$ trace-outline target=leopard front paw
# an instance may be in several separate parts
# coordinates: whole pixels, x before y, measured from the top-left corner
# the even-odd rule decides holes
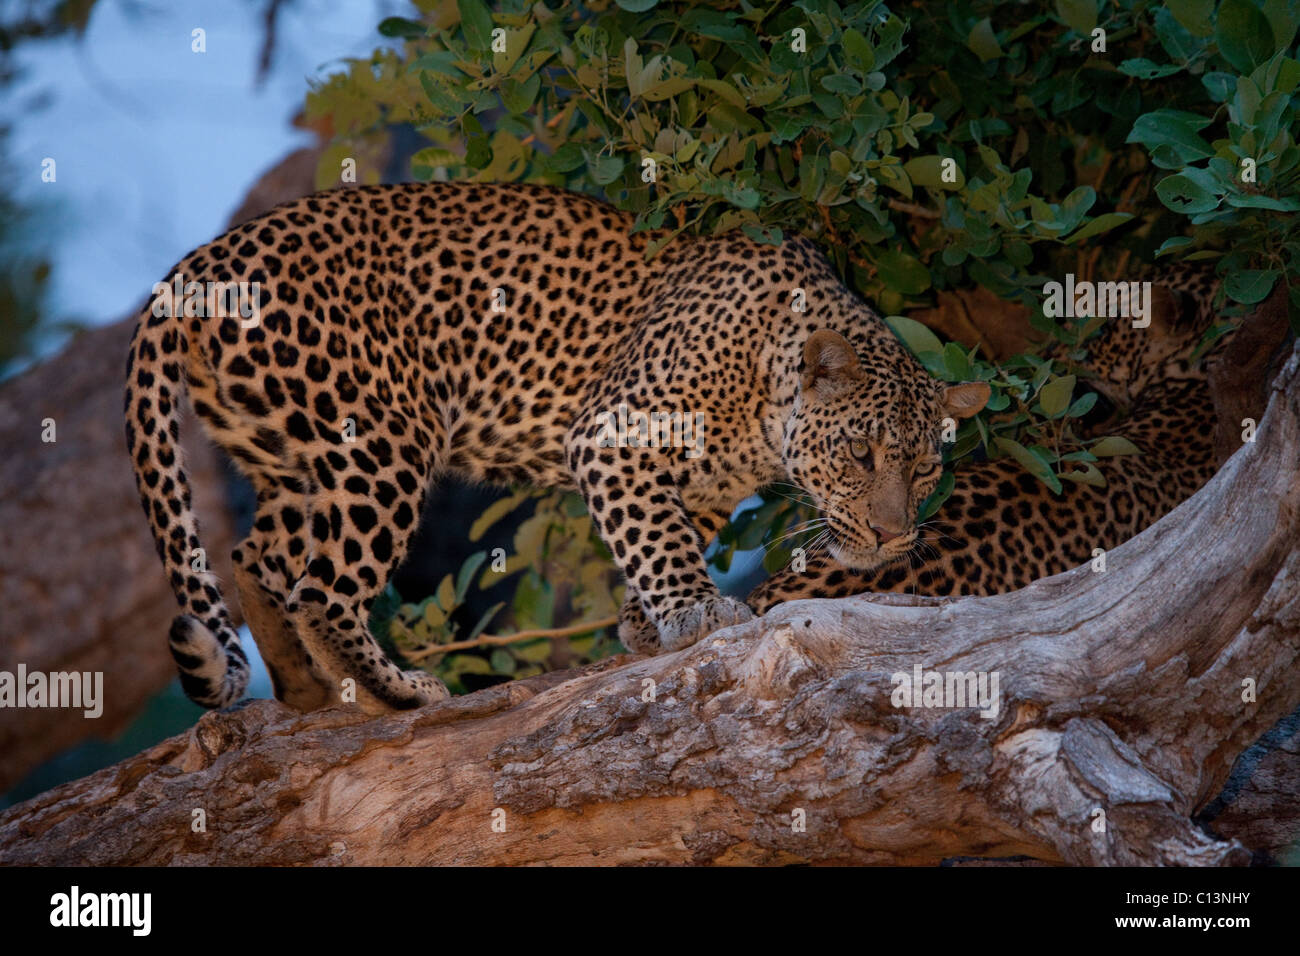
[[[639,599],[632,593],[625,599],[619,614],[618,635],[620,641],[626,649],[634,653],[641,653],[651,655],[658,654],[661,650],[658,631],[646,616]]]
[[[414,686],[422,705],[426,706],[450,698],[450,692],[443,681],[433,674],[420,670],[405,670],[404,675]]]
[[[703,599],[666,615],[659,628],[660,645],[667,651],[675,651],[692,645],[716,630],[753,619],[754,613],[748,606],[739,600],[719,595]]]

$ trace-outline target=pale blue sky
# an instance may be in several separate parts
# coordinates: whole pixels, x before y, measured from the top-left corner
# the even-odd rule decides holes
[[[413,12],[407,0],[295,0],[281,13],[273,71],[260,90],[253,85],[262,39],[262,0],[99,0],[84,38],[24,43],[18,59],[25,74],[0,109],[13,128],[9,156],[20,197],[47,204],[31,242],[53,254],[51,314],[97,324],[121,318],[142,301],[153,284],[184,253],[218,234],[252,182],[290,151],[311,141],[311,135],[288,124],[305,99],[309,78],[326,76],[341,57],[366,55],[387,41],[374,28],[384,16]],[[57,162],[57,182],[41,182],[41,162],[47,156]],[[207,53],[191,52],[191,31],[205,29]]]

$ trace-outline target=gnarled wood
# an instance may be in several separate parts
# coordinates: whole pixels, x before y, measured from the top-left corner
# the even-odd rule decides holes
[[[375,719],[340,709],[300,716],[268,701],[203,718],[196,728],[113,768],[49,792],[0,816],[0,860],[13,863],[397,863],[787,862],[932,863],[954,856],[1023,856],[1075,864],[1228,864],[1250,859],[1242,844],[1209,836],[1191,816],[1221,789],[1236,756],[1300,702],[1300,355],[1297,351],[1282,370],[1255,443],[1242,448],[1202,491],[1138,537],[1109,553],[1104,574],[1082,567],[1011,594],[954,600],[888,595],[792,603],[678,653],[535,678],[404,714]],[[914,668],[999,674],[1000,708],[992,720],[971,709],[900,709],[892,704],[893,674]],[[191,832],[196,809],[205,810],[207,832]],[[1243,700],[1243,681],[1256,688],[1256,700]]]

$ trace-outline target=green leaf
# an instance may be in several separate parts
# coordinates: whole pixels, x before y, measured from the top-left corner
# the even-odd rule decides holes
[[[949,380],[958,382],[969,381],[974,378],[974,372],[968,356],[960,344],[953,342],[949,342],[944,347],[942,355]]]
[[[424,70],[430,70],[443,74],[456,80],[463,80],[466,74],[453,64],[460,59],[459,55],[449,50],[439,50],[422,55],[413,61],[408,68],[408,72],[418,72]]]
[[[1213,156],[1213,150],[1196,132],[1210,123],[1210,119],[1182,111],[1167,109],[1159,109],[1139,116],[1125,142],[1138,142],[1152,149],[1159,145],[1168,145],[1176,149],[1184,162]]]
[[[522,577],[516,590],[513,605],[520,627],[549,628],[553,626],[554,603],[554,593],[550,584],[533,570]]]
[[[467,139],[465,162],[474,169],[483,169],[489,165],[492,159],[492,151],[487,139],[480,136],[474,136]]]
[[[492,650],[489,660],[490,665],[493,671],[498,674],[508,675],[513,674],[516,668],[516,663],[514,658],[506,648],[499,647]]]
[[[846,74],[830,74],[821,78],[821,85],[828,91],[845,95],[854,96],[861,92],[862,86],[858,80]]]
[[[412,167],[423,166],[431,169],[461,166],[464,162],[463,157],[445,148],[429,147],[420,150],[412,156],[411,162]]]
[[[1133,58],[1122,61],[1119,67],[1119,71],[1127,75],[1146,80],[1161,78],[1180,72],[1184,67],[1178,64],[1161,65],[1144,58]]]
[[[1276,49],[1285,49],[1289,48],[1300,26],[1300,17],[1297,12],[1295,0],[1264,0],[1263,11],[1270,24]]]
[[[447,618],[445,613],[435,600],[428,600],[424,606],[423,617],[430,627],[435,629],[439,628],[445,623]]]
[[[1097,25],[1098,19],[1097,0],[1056,0],[1056,8],[1059,16],[1070,28],[1081,35],[1088,36]]]
[[[567,142],[561,146],[548,158],[547,163],[552,170],[562,173],[570,172],[584,165],[585,159],[581,147],[572,142]]]
[[[1220,71],[1209,71],[1202,76],[1201,81],[1213,101],[1217,103],[1224,103],[1233,95],[1237,87],[1236,77],[1232,74]]]
[[[477,542],[490,527],[515,508],[531,495],[525,489],[506,496],[491,503],[471,525],[468,535],[470,542]]]
[[[783,570],[787,567],[793,552],[793,548],[782,545],[777,545],[765,551],[762,561],[762,567],[769,574],[775,574]]]
[[[420,84],[431,104],[444,116],[454,116],[460,112],[463,103],[446,88],[439,84],[437,80],[428,72],[421,72],[419,76]]]
[[[552,649],[551,640],[540,638],[535,640],[527,641],[511,645],[511,654],[519,660],[532,663],[543,663],[551,656]]]
[[[1052,490],[1059,494],[1063,491],[1060,482],[1048,464],[1020,443],[1008,438],[998,436],[994,438],[994,443],[999,449],[1008,454],[1030,473],[1041,480]]]
[[[457,577],[455,588],[455,600],[457,604],[463,603],[470,584],[474,575],[487,558],[487,551],[478,551],[468,557],[462,565]]]
[[[697,85],[716,93],[726,102],[741,109],[747,108],[748,102],[745,97],[732,85],[722,80],[712,79],[702,79],[697,81]]]
[[[395,16],[383,19],[378,26],[378,32],[383,36],[393,38],[415,38],[427,36],[428,29],[421,23],[404,18]]]
[[[1178,174],[1164,178],[1156,187],[1156,194],[1167,208],[1188,215],[1192,215],[1215,209],[1220,203],[1219,197],[1185,174]]]
[[[493,23],[490,13],[482,0],[457,0],[457,5],[460,15],[462,28],[471,49],[485,53],[491,50],[491,38]]]
[[[916,258],[904,252],[896,250],[887,250],[877,258],[878,273],[883,282],[890,288],[906,295],[914,295],[926,291],[931,286],[931,277],[928,269]]]
[[[1241,73],[1248,74],[1271,57],[1275,51],[1275,43],[1272,29],[1267,17],[1249,0],[1223,0],[1219,9],[1215,32],[1215,36],[1221,55]]]
[[[1104,214],[1095,218],[1064,240],[1065,244],[1072,244],[1109,230],[1134,218],[1133,214],[1113,212]]]
[[[945,471],[935,489],[919,506],[917,520],[918,524],[927,520],[934,515],[950,496],[955,485],[955,480],[953,472]]]
[[[747,222],[742,225],[742,232],[747,236],[755,241],[765,244],[779,246],[783,243],[784,233],[779,227],[769,226],[758,223]]]
[[[444,663],[447,671],[460,674],[491,675],[494,671],[489,661],[473,653],[462,653],[449,656]]]
[[[1228,296],[1239,303],[1254,304],[1263,300],[1270,294],[1280,274],[1280,270],[1239,270],[1231,272],[1224,281],[1224,288]]]
[[[1200,37],[1210,36],[1214,29],[1210,19],[1214,9],[1215,0],[1166,0],[1166,5],[1178,22],[1193,35]]]
[[[1191,237],[1181,236],[1173,236],[1163,242],[1156,252],[1156,258],[1169,254],[1180,248],[1189,245],[1194,241]]]
[[[844,31],[842,40],[845,52],[849,61],[854,67],[863,72],[871,71],[875,62],[875,55],[874,50],[863,34],[852,27]]]
[[[1082,418],[1090,412],[1096,403],[1098,396],[1096,392],[1087,392],[1069,406],[1067,416],[1071,418]]]
[[[1240,208],[1259,208],[1277,211],[1300,211],[1300,200],[1291,197],[1283,198],[1276,198],[1254,194],[1230,195],[1226,199],[1230,206]]]
[[[441,581],[436,593],[436,601],[443,612],[450,612],[456,605],[456,589],[452,576],[448,573]]]
[[[535,101],[540,90],[542,79],[541,74],[535,73],[525,81],[521,83],[509,78],[502,82],[499,93],[504,107],[512,113],[518,115],[526,113]]]
[[[904,164],[904,170],[914,184],[925,187],[959,190],[965,185],[965,178],[959,166],[955,166],[955,181],[946,183],[943,179],[943,166],[945,157],[937,155],[914,157]]]
[[[589,163],[590,174],[593,181],[600,185],[607,185],[615,180],[622,174],[625,164],[625,160],[617,156],[600,156]]]
[[[1044,412],[1049,418],[1054,419],[1060,418],[1068,409],[1076,382],[1076,375],[1064,375],[1051,380],[1040,390],[1038,397]]]
[[[478,637],[487,627],[499,611],[505,606],[505,602],[497,602],[484,613],[465,639],[472,640]]]
[[[943,345],[930,329],[918,321],[902,316],[892,315],[885,318],[886,323],[900,340],[917,356],[928,353],[941,354],[943,350]]]
[[[506,51],[502,53],[493,53],[494,68],[500,73],[506,74],[510,72],[523,53],[536,29],[536,24],[528,23],[521,27],[506,30]],[[540,76],[535,75],[540,83]]]
[[[1127,455],[1140,454],[1140,449],[1130,440],[1121,436],[1106,436],[1090,447],[1089,451],[1098,458]]]
[[[1009,407],[1010,399],[1005,391],[997,391],[995,390],[985,407],[985,411],[990,412],[998,412],[1004,410]]]
[[[1094,464],[1084,462],[1082,470],[1074,470],[1062,473],[1060,477],[1074,482],[1105,489],[1107,483],[1103,474]]]
[[[972,29],[967,38],[967,45],[984,63],[1004,55],[992,27],[990,19],[986,17],[978,22]]]
[[[638,13],[647,11],[653,8],[658,2],[658,0],[616,0],[617,5],[621,8],[630,12]]]
[[[1194,60],[1198,59],[1204,48],[1205,44],[1197,39],[1185,28],[1177,20],[1167,8],[1162,8],[1155,11],[1155,27],[1160,44],[1172,61],[1186,67]]]

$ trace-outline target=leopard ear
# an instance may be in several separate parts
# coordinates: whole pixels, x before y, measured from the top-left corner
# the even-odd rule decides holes
[[[967,419],[972,417],[985,407],[991,396],[991,387],[985,382],[972,382],[948,386],[940,389],[940,399],[945,416],[957,419]]]
[[[812,333],[805,343],[801,373],[801,388],[806,392],[818,386],[862,377],[862,371],[858,357],[851,343],[839,333],[828,329],[822,329]]]

